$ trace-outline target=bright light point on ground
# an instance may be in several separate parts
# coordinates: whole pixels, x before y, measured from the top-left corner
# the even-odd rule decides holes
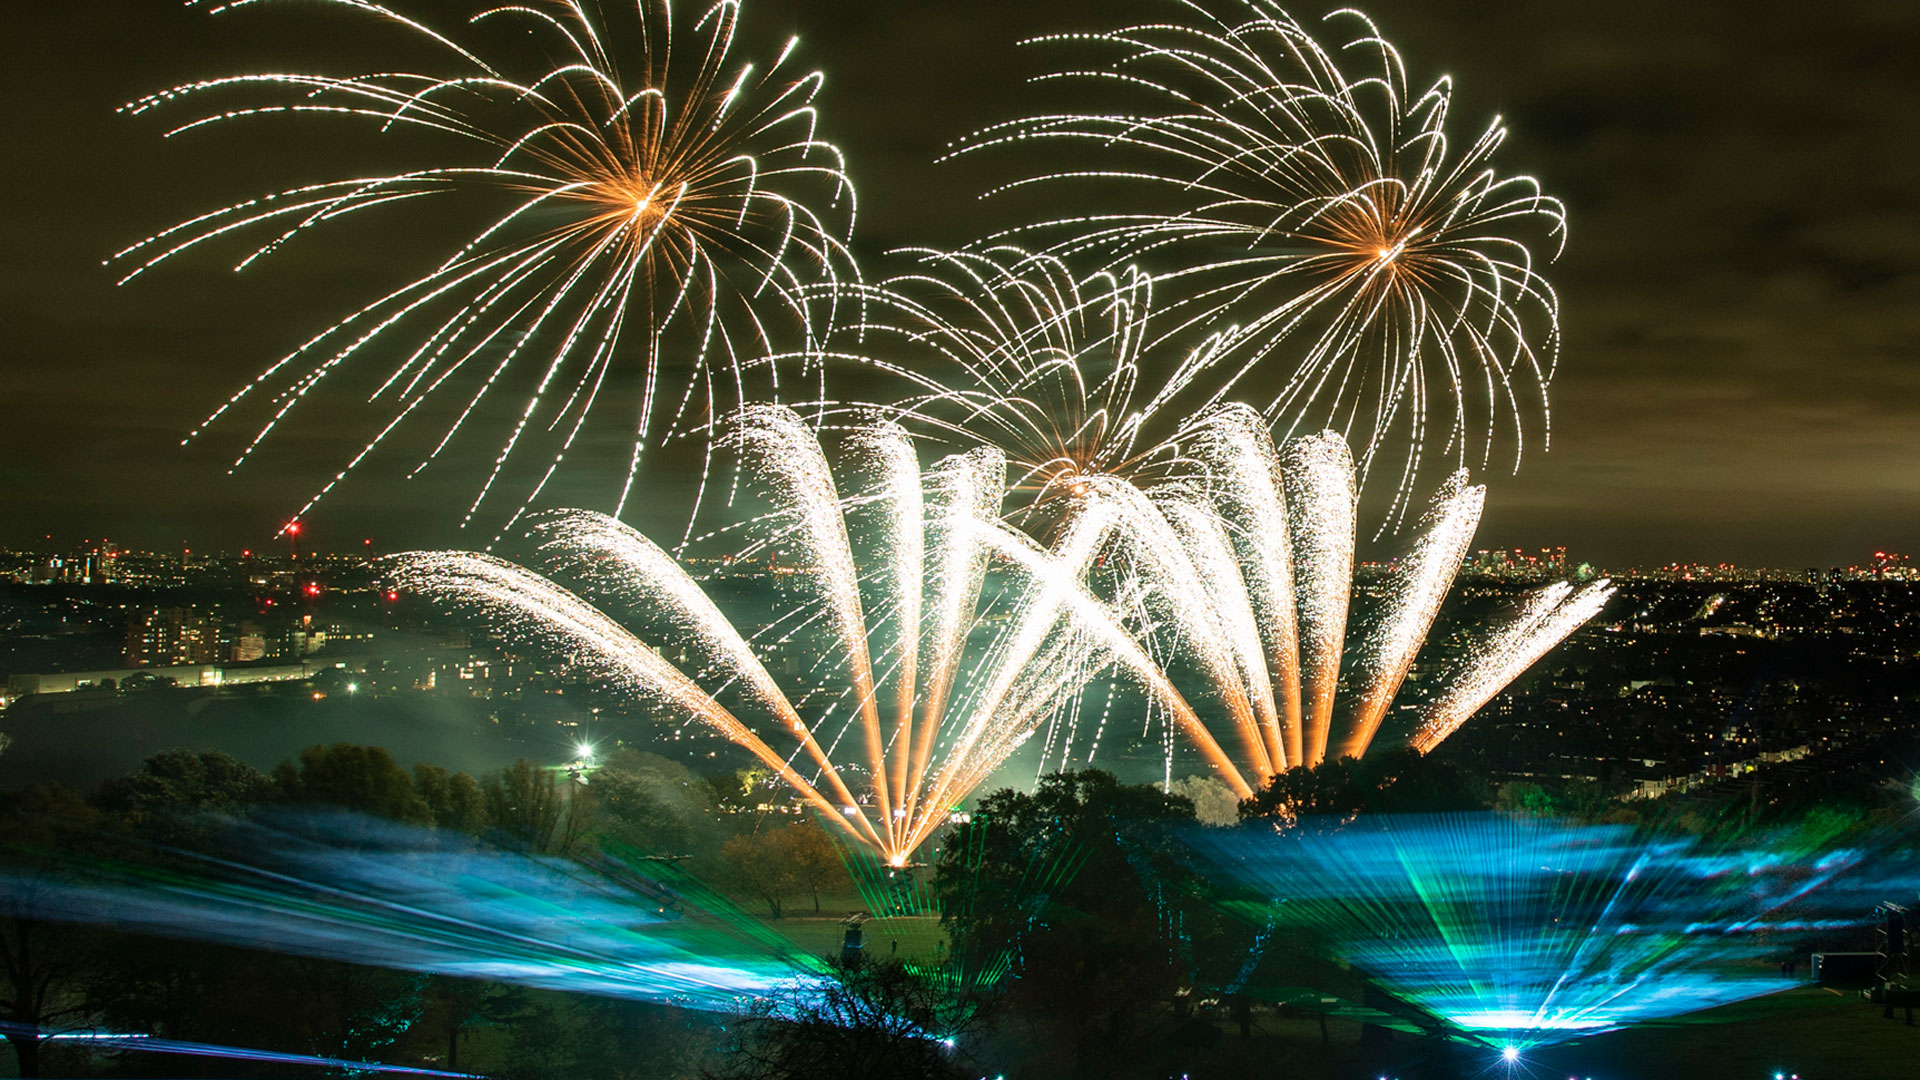
[[[576,749],[579,757],[584,761],[591,761],[594,756],[594,750],[591,744],[582,742],[576,745]]]
[[[898,868],[903,867],[906,862],[906,856],[897,854],[889,857],[888,863],[891,867]]]
[[[956,1045],[955,1039],[948,1037],[940,1040],[942,1045],[950,1049]]]
[[[352,693],[357,692],[357,683],[349,682],[346,687],[347,692]]]
[[[1510,1063],[1517,1062],[1520,1056],[1520,1051],[1516,1046],[1510,1045],[1503,1049],[1502,1054],[1503,1060]]]

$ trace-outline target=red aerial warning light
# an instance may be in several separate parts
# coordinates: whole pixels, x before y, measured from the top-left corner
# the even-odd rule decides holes
[[[304,589],[305,594],[311,597],[318,596],[321,590],[319,584],[315,582],[308,582]]]
[[[297,536],[301,530],[301,524],[297,521],[292,521],[286,526],[284,531],[290,535]]]
[[[388,602],[397,602],[399,595],[397,590],[391,590],[391,589],[386,592],[386,598]]]

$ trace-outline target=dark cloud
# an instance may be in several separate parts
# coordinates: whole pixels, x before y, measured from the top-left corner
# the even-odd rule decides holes
[[[1794,566],[1853,561],[1875,547],[1920,547],[1920,124],[1920,11],[1909,0],[1679,5],[1649,0],[1395,0],[1367,6],[1420,81],[1452,75],[1461,138],[1498,113],[1512,126],[1503,167],[1534,174],[1570,205],[1571,243],[1549,275],[1562,296],[1565,335],[1549,453],[1529,455],[1518,477],[1495,478],[1483,538],[1489,543],[1562,543],[1603,564],[1729,558]],[[378,55],[364,28],[294,4],[301,17],[213,18],[159,0],[93,0],[12,11],[4,58],[8,155],[0,229],[0,364],[5,366],[4,541],[113,532],[139,543],[255,543],[353,443],[326,423],[294,424],[257,470],[227,478],[224,452],[179,448],[179,435],[263,364],[372,290],[396,257],[376,230],[309,247],[236,279],[212,259],[183,264],[117,291],[98,261],[112,250],[186,214],[327,168],[326,149],[271,130],[161,142],[157,124],[115,115],[113,107],[141,93],[203,74]],[[951,139],[1027,108],[1048,54],[1012,44],[1033,34],[1098,25],[1157,5],[1076,0],[748,0],[747,13],[769,43],[798,31],[807,60],[826,69],[825,129],[847,149],[860,192],[862,248],[963,242],[996,223],[973,196],[995,175],[993,162],[933,163]],[[334,507],[320,527],[438,542],[464,488],[450,479],[424,493],[377,475]],[[680,497],[669,477],[656,503]]]

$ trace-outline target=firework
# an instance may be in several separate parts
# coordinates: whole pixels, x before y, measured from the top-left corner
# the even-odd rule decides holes
[[[1191,383],[1226,341],[1218,336],[1177,354],[1168,346],[1147,352],[1153,318],[1153,283],[1147,275],[1131,267],[1079,276],[1061,259],[1005,245],[956,253],[914,248],[902,254],[918,264],[911,270],[876,284],[843,286],[841,298],[859,297],[861,351],[839,355],[891,380],[898,389],[886,414],[926,439],[999,448],[1010,460],[1016,518],[1050,521],[1091,477],[1115,476],[1137,483],[1178,474],[1183,463],[1179,451]],[[875,405],[848,405],[850,411],[871,411]]]
[[[414,476],[482,417],[505,426],[465,521],[499,488],[519,486],[520,509],[536,499],[597,414],[617,413],[624,479],[614,506],[625,505],[643,452],[671,434],[706,424],[717,393],[771,392],[818,372],[779,370],[771,337],[788,333],[809,347],[828,331],[832,311],[802,295],[812,286],[857,274],[845,245],[853,220],[853,194],[838,149],[816,137],[818,74],[793,71],[794,41],[765,68],[734,58],[740,2],[720,0],[691,20],[691,45],[675,45],[671,0],[637,0],[624,10],[566,0],[538,0],[477,10],[462,30],[444,33],[369,0],[327,0],[382,23],[444,64],[439,73],[249,74],[203,80],[142,98],[122,110],[137,114],[204,102],[208,108],[167,132],[293,117],[361,122],[416,157],[411,168],[306,183],[205,212],[116,253],[123,282],[212,241],[249,237],[238,271],[345,216],[396,204],[422,208],[458,203],[473,221],[424,272],[354,310],[272,364],[191,430],[189,442],[245,404],[265,415],[232,464],[239,467],[291,410],[354,360],[375,367],[366,399],[385,415],[361,450],[299,510],[303,515],[407,423],[431,424]],[[210,5],[215,13],[264,3]]]
[[[1388,521],[1398,524],[1429,452],[1460,466],[1487,466],[1501,432],[1511,433],[1516,468],[1524,445],[1525,414],[1537,404],[1545,427],[1546,394],[1557,358],[1557,297],[1536,268],[1536,251],[1557,253],[1564,238],[1564,208],[1528,176],[1500,176],[1492,166],[1507,132],[1497,119],[1461,151],[1448,138],[1449,78],[1414,93],[1399,54],[1364,15],[1348,9],[1327,17],[1350,32],[1329,46],[1270,0],[1176,0],[1182,17],[1105,32],[1052,35],[1035,41],[1092,53],[1092,64],[1042,77],[1096,85],[1115,102],[1112,112],[1032,115],[983,130],[959,144],[956,153],[1070,140],[1097,155],[1088,165],[1037,173],[989,194],[1028,185],[1072,183],[1075,203],[1095,211],[1039,221],[1012,232],[1058,238],[1051,251],[1166,267],[1159,280],[1178,292],[1170,334],[1236,325],[1239,332],[1208,373],[1213,401],[1251,400],[1269,420],[1294,433],[1336,428],[1360,449],[1359,476],[1383,472],[1396,491]]]
[[[1200,418],[1184,450],[1206,471],[1204,479],[1159,485],[1144,493],[1106,478],[1089,485],[1079,520],[1101,523],[1101,540],[1088,548],[1117,556],[1108,572],[1137,602],[1134,626],[1188,655],[1240,735],[1246,764],[1259,779],[1289,767],[1366,754],[1411,667],[1467,552],[1483,506],[1484,490],[1457,473],[1438,493],[1422,535],[1382,578],[1384,599],[1346,664],[1354,563],[1355,466],[1340,437],[1329,432],[1296,441],[1282,452],[1274,447],[1259,416],[1245,406],[1229,406]],[[1471,647],[1424,710],[1409,745],[1428,752],[1535,661],[1598,612],[1614,591],[1605,581],[1579,588],[1564,582],[1530,594],[1516,615]],[[1245,775],[1235,766],[1221,773],[1236,790],[1246,789]],[[1207,757],[1217,770],[1216,746]]]
[[[673,559],[645,537],[606,515],[574,510],[545,518],[534,527],[550,570],[579,578],[586,593],[622,600],[667,626],[674,646],[700,662],[684,670],[595,604],[534,571],[474,552],[426,552],[396,556],[392,566],[400,586],[466,605],[493,622],[569,656],[575,665],[719,733],[749,751],[841,833],[900,866],[962,799],[1098,673],[1115,662],[1134,672],[1200,737],[1205,730],[1108,609],[1078,581],[1078,564],[1046,551],[998,521],[1007,468],[1003,457],[985,449],[946,458],[923,475],[905,431],[885,423],[855,431],[844,449],[864,485],[845,499],[815,433],[785,406],[752,406],[726,440],[740,450],[745,473],[763,484],[774,508],[761,524],[795,563],[794,582],[805,597],[798,610],[776,621],[782,645],[818,646],[809,672],[841,688],[791,693],[774,678],[750,642]],[[1010,586],[990,591],[983,587],[990,565],[1005,566]],[[996,630],[981,627],[989,607],[1007,615]],[[834,756],[843,743],[854,747],[851,764]],[[1084,559],[1084,545],[1070,538],[1066,550]]]

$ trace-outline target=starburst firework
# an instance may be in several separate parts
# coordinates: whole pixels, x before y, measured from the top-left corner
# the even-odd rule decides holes
[[[1186,18],[1089,34],[1057,34],[1037,41],[1092,50],[1101,61],[1044,77],[1095,83],[1114,96],[1112,112],[1036,115],[988,128],[961,143],[955,153],[1064,139],[1098,148],[1091,166],[1041,172],[1006,187],[1070,182],[1094,212],[1048,218],[1014,232],[1060,238],[1054,251],[1166,268],[1159,279],[1180,291],[1172,332],[1237,325],[1241,332],[1211,373],[1213,401],[1248,400],[1288,432],[1338,429],[1361,451],[1360,476],[1386,473],[1395,491],[1388,524],[1400,521],[1430,451],[1460,467],[1488,465],[1502,427],[1512,433],[1515,468],[1524,445],[1525,413],[1537,403],[1545,424],[1546,394],[1557,358],[1557,297],[1534,263],[1543,243],[1557,254],[1564,235],[1564,210],[1529,177],[1497,175],[1491,164],[1507,132],[1497,119],[1461,152],[1448,139],[1451,80],[1412,93],[1400,55],[1363,14],[1349,10],[1333,15],[1355,31],[1331,48],[1270,0],[1175,0]]]
[[[1131,266],[1079,277],[1058,257],[1002,246],[974,251],[909,250],[918,267],[872,286],[855,286],[866,316],[860,326],[861,351],[844,357],[898,380],[902,390],[888,411],[896,421],[932,439],[998,447],[1012,465],[1017,517],[1052,516],[1093,477],[1112,476],[1138,483],[1179,474],[1189,386],[1225,342],[1216,336],[1176,355],[1167,345],[1149,356],[1154,290],[1149,277]]]
[[[430,403],[446,403],[445,423],[413,473],[434,461],[476,417],[495,413],[506,430],[464,519],[471,521],[514,464],[532,458],[518,508],[537,498],[596,414],[621,411],[624,480],[613,503],[624,506],[643,452],[676,432],[705,424],[716,394],[780,387],[818,373],[782,371],[771,359],[776,335],[816,344],[829,329],[832,311],[806,298],[809,287],[858,273],[845,246],[853,221],[853,196],[838,149],[816,137],[818,72],[788,74],[795,41],[764,69],[732,57],[741,3],[719,0],[693,20],[693,45],[675,46],[671,0],[637,0],[607,8],[580,0],[537,0],[478,9],[460,34],[445,33],[370,0],[327,0],[388,24],[445,65],[443,73],[249,74],[204,80],[145,97],[125,107],[132,114],[210,98],[213,109],[167,132],[294,115],[366,122],[383,135],[405,134],[413,168],[301,184],[196,216],[116,253],[124,282],[169,259],[224,237],[252,237],[238,271],[324,224],[377,206],[460,203],[476,222],[426,271],[347,315],[268,367],[190,433],[189,441],[241,405],[258,401],[265,417],[233,463],[240,466],[300,401],[355,358],[382,365],[368,396],[386,415],[364,447],[299,510],[302,515]],[[235,0],[210,10],[263,6],[271,0]]]

